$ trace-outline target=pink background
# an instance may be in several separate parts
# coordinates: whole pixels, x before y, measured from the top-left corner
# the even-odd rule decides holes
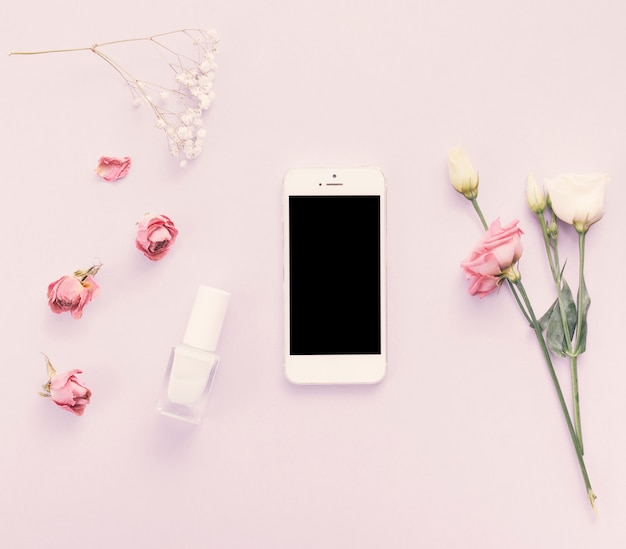
[[[626,148],[625,5],[622,1],[382,0],[178,1],[38,2],[25,0],[0,7],[0,33],[3,51],[73,47],[195,26],[216,27],[221,38],[214,105],[205,117],[208,136],[202,156],[183,170],[170,157],[148,111],[133,109],[124,83],[106,64],[88,52],[39,57],[0,57],[3,251],[1,326],[3,344],[0,410],[0,539],[6,547],[303,548],[487,548],[620,547],[626,540],[626,409],[623,341]],[[388,178],[389,371],[382,385],[362,387],[296,387],[285,381],[282,370],[281,181],[285,169],[308,165],[349,166],[377,164]],[[526,234],[522,273],[535,307],[543,313],[552,299],[552,287],[537,224],[525,206],[525,177],[530,170],[538,179],[564,172],[605,171],[611,174],[606,217],[589,233],[587,282],[591,298],[589,350],[580,360],[581,401],[587,465],[601,513],[592,514],[567,431],[539,351],[508,290],[481,300],[470,298],[459,264],[482,233],[471,207],[448,184],[446,153],[455,144],[467,148],[481,175],[481,203],[488,218],[519,219]],[[180,340],[199,283],[226,289],[233,295],[220,346],[222,361],[205,422],[197,427],[159,416],[153,409],[171,347]],[[97,277],[102,289],[80,321],[48,311],[47,283],[99,259],[105,264]],[[67,414],[36,394],[46,377],[42,351],[61,369],[81,368],[94,396],[83,418]],[[134,249],[135,222],[147,211],[169,215],[180,229],[179,239],[165,260],[152,264]],[[98,179],[93,170],[100,155],[131,155],[134,164],[128,177],[110,185]],[[576,271],[575,239],[564,235],[570,279]],[[566,364],[558,362],[568,400]]]

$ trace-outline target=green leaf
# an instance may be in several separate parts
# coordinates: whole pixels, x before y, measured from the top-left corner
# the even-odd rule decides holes
[[[561,357],[565,357],[566,345],[564,335],[563,326],[560,314],[560,310],[558,304],[552,310],[549,319],[546,332],[546,342],[550,350]]]
[[[577,317],[576,306],[570,289],[566,281],[563,281],[563,285],[559,296],[552,309],[548,320],[546,332],[546,341],[549,348],[555,353],[562,357],[566,356],[566,352],[571,344],[571,340],[577,323]],[[565,313],[565,320],[567,327],[567,335],[565,332],[562,311]]]
[[[577,336],[577,346],[575,351],[577,355],[582,354],[586,349],[587,325],[587,316],[591,301],[583,278],[581,281],[582,287],[582,300],[579,306],[582,312],[581,321]]]
[[[566,280],[563,280],[559,305],[565,309],[567,322],[569,330],[569,337],[570,341],[573,336],[577,321],[577,311],[573,296]]]
[[[557,298],[550,306],[544,315],[540,318],[538,320],[539,325],[542,331],[545,331],[548,325],[549,320],[552,313],[558,302]]]

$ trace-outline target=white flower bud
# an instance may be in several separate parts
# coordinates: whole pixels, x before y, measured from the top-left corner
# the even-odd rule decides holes
[[[545,210],[547,203],[547,194],[544,188],[538,184],[533,175],[529,174],[527,178],[527,187],[526,191],[528,204],[530,208],[534,213],[539,214]]]
[[[449,174],[450,180],[456,191],[462,194],[468,199],[475,199],[478,193],[478,174],[472,165],[466,152],[462,149],[457,147],[450,150],[448,154]]]

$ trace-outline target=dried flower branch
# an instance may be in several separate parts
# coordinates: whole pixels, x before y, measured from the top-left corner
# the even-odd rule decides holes
[[[201,153],[206,132],[203,126],[202,114],[210,107],[214,98],[213,83],[217,66],[215,59],[218,41],[216,31],[193,28],[179,30],[143,37],[105,42],[86,47],[38,51],[21,51],[9,52],[9,55],[30,55],[87,51],[91,51],[109,64],[127,83],[131,91],[134,105],[148,105],[153,111],[156,117],[155,126],[165,132],[170,154],[178,159],[181,167],[186,165],[188,160],[195,158]],[[110,46],[131,42],[146,42],[150,44],[167,65],[174,82],[173,87],[171,81],[165,84],[147,81],[136,77],[102,49]],[[179,51],[177,39],[181,39],[183,51]]]

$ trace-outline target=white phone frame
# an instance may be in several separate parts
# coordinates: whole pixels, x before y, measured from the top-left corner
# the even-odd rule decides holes
[[[290,170],[284,175],[283,190],[283,236],[284,256],[283,260],[284,298],[284,365],[286,378],[294,384],[371,384],[380,382],[386,376],[387,362],[387,296],[386,273],[386,183],[383,172],[376,167],[356,167],[354,168],[302,168]],[[381,354],[331,355],[290,355],[290,313],[289,244],[289,197],[299,195],[335,196],[340,195],[371,195],[380,196],[380,248]]]

